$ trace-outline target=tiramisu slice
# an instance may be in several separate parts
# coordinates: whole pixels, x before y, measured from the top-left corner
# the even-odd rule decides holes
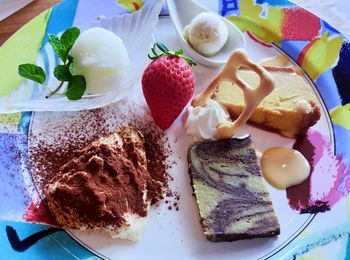
[[[249,137],[242,140],[238,139],[230,139],[218,141],[209,141],[195,144],[190,148],[188,156],[189,164],[189,170],[204,233],[207,239],[213,241],[231,241],[250,238],[274,236],[280,234],[280,227],[268,192],[263,183],[263,179],[254,149],[253,149],[251,140]]]
[[[162,196],[162,184],[151,178],[147,170],[143,138],[140,132],[129,126],[124,126],[118,132],[106,138],[102,138],[92,143],[83,150],[76,152],[73,158],[60,169],[56,176],[52,178],[46,188],[47,201],[50,210],[57,223],[64,228],[104,230],[109,232],[111,236],[137,241],[145,228],[150,202],[159,200]]]

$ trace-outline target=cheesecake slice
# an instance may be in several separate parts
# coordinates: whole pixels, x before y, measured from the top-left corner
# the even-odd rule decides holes
[[[103,137],[72,155],[72,159],[60,168],[57,173],[50,181],[46,187],[46,193],[48,206],[55,220],[62,228],[101,230],[107,231],[113,237],[138,241],[146,225],[150,202],[161,199],[163,188],[161,183],[152,179],[147,169],[147,165],[143,138],[140,132],[129,126],[123,126],[115,133],[108,137]]]
[[[272,75],[275,81],[275,90],[264,99],[250,117],[249,121],[261,126],[274,130],[287,137],[293,138],[301,135],[305,135],[308,129],[315,124],[320,118],[320,109],[318,104],[309,84],[299,75],[295,73],[293,69],[283,68],[265,67]],[[245,106],[243,92],[235,85],[229,82],[223,81],[218,87],[212,98],[226,107],[233,118],[241,114]],[[241,79],[248,83],[251,87],[255,87],[259,85],[259,76],[250,70],[241,69],[238,74]]]
[[[194,144],[190,149],[188,154],[189,170],[194,193],[198,208],[204,233],[207,239],[211,241],[231,241],[243,239],[248,239],[260,237],[269,237],[278,235],[280,231],[279,223],[274,210],[268,191],[264,186],[263,179],[257,157],[250,137],[243,139],[231,139],[216,141],[209,141]]]

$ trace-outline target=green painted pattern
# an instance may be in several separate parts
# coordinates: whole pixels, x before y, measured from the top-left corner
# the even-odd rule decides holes
[[[350,119],[349,121],[350,115],[350,102],[349,104],[342,106],[340,106],[336,108],[331,111],[331,117],[334,123],[339,125],[343,127],[348,130],[350,130]]]
[[[18,31],[7,41],[0,47],[0,97],[5,96],[20,85],[23,79],[18,74],[18,65],[24,63],[34,63],[36,59],[45,35],[47,24],[52,10],[50,9],[45,11],[31,21],[25,26]]]
[[[21,117],[21,113],[16,113],[12,114],[0,114],[0,124],[9,125],[18,125],[20,121]]]

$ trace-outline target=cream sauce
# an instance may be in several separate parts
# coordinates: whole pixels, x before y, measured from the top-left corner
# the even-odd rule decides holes
[[[222,70],[203,92],[202,92],[193,99],[192,106],[200,106],[205,107],[208,101],[221,81],[230,81],[238,86],[243,91],[245,103],[245,108],[238,118],[232,122],[219,124],[217,128],[217,135],[218,139],[225,139],[230,138],[235,135],[242,126],[245,125],[251,115],[264,98],[274,90],[275,84],[272,76],[266,69],[250,60],[247,56],[246,50],[238,49],[232,53]],[[252,88],[246,83],[238,77],[237,73],[240,67],[248,68],[257,73],[260,78],[260,83],[258,87]]]
[[[290,148],[282,147],[278,147],[274,148],[271,148],[264,152],[261,158],[261,162],[262,172],[265,179],[273,186],[278,189],[285,189],[292,186],[297,185],[301,183],[307,179],[310,173],[310,165],[308,161],[300,152]]]

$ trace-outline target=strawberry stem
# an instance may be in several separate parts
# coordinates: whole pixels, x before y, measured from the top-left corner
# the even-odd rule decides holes
[[[178,50],[175,52],[170,50],[162,43],[157,42],[157,43],[154,44],[152,49],[151,50],[153,54],[153,56],[152,56],[148,54],[148,56],[151,60],[155,60],[160,57],[164,55],[176,56],[181,58],[185,60],[192,68],[198,64],[189,58],[189,57],[182,55],[184,52],[182,49]],[[157,51],[158,48],[161,52],[159,54]]]

